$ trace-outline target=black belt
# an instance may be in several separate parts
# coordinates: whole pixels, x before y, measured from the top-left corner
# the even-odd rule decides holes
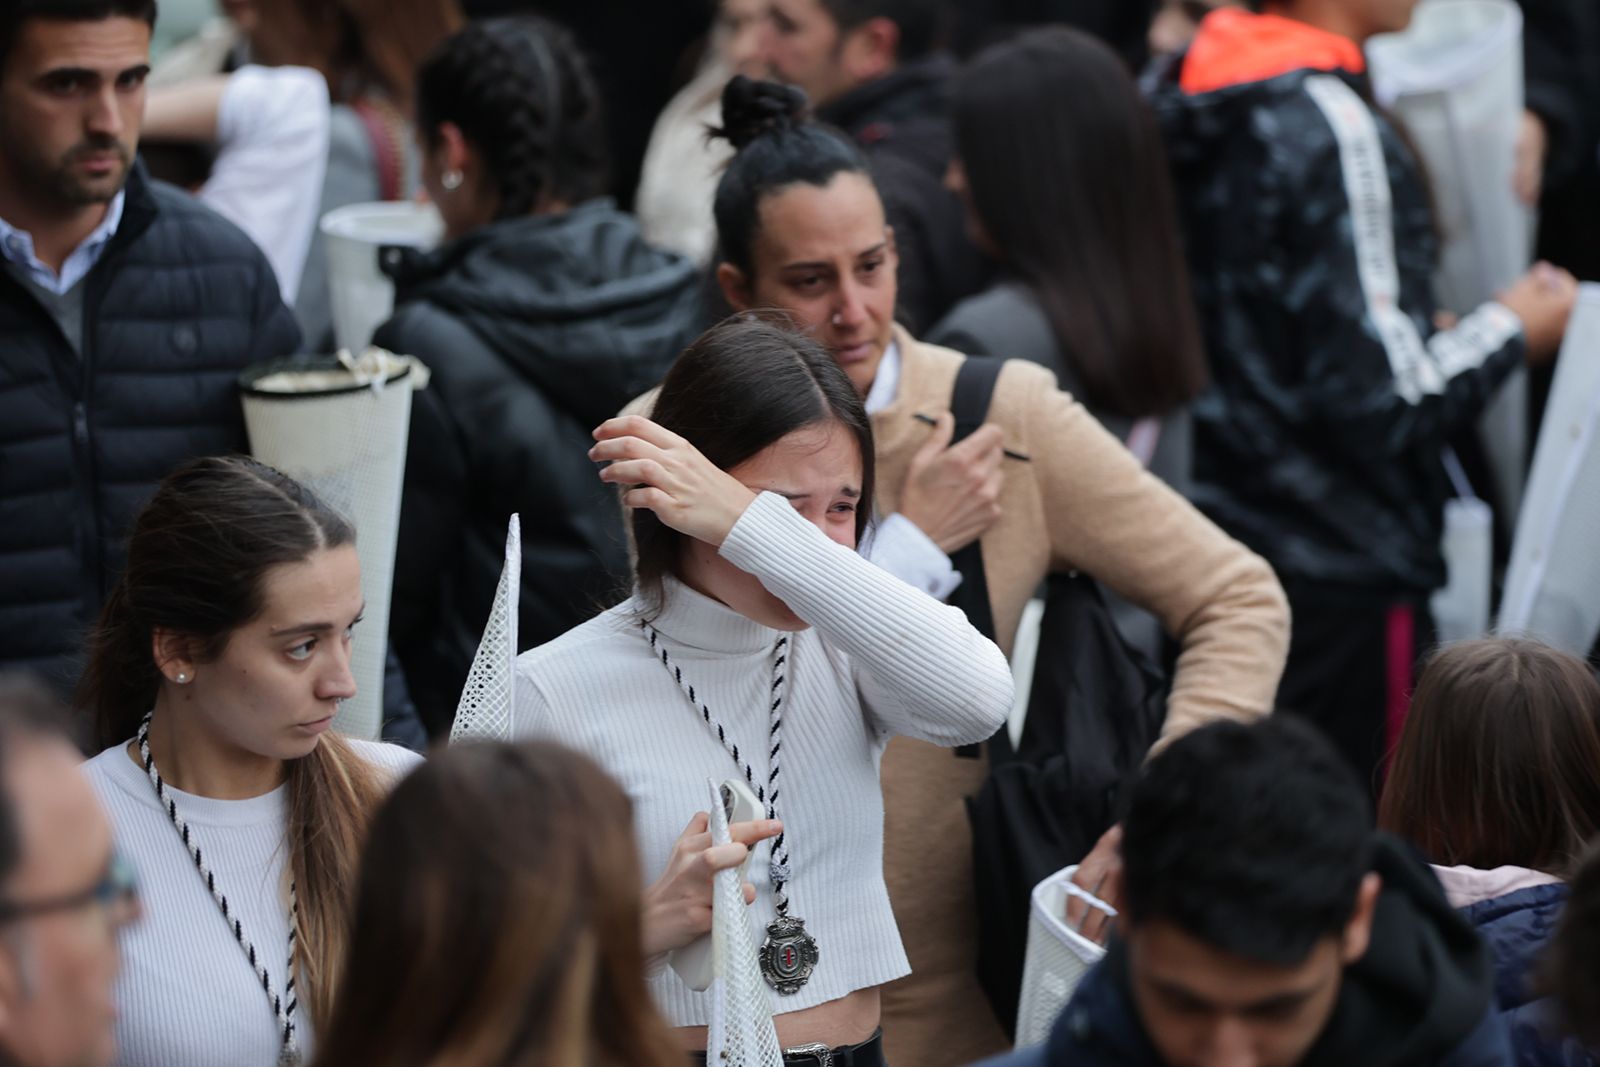
[[[784,1050],[784,1063],[798,1065],[802,1067],[883,1067],[882,1036],[880,1029],[868,1041],[855,1045],[831,1049],[821,1044],[799,1046]],[[706,1065],[706,1055],[703,1050],[692,1053],[692,1063]]]

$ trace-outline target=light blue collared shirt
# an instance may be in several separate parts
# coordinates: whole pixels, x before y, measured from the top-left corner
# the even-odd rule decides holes
[[[0,217],[0,256],[22,268],[38,286],[59,296],[72,290],[96,265],[116,232],[123,214],[125,193],[120,190],[109,204],[103,222],[70,253],[64,261],[59,275],[36,257],[32,234],[16,228]]]

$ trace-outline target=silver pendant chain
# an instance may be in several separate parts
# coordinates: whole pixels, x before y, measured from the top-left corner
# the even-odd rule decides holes
[[[274,992],[271,979],[255,947],[245,934],[240,920],[218,885],[214,874],[203,861],[202,852],[187,823],[178,812],[176,804],[156,767],[149,745],[149,728],[153,712],[147,712],[138,729],[137,742],[141,760],[161,805],[188,851],[201,878],[217,903],[235,938],[257,977],[275,1014],[282,1045],[278,1063],[282,1067],[295,1067],[302,1061],[295,1037],[296,1024],[294,1018],[298,1003],[295,988],[295,968],[297,952],[297,925],[298,909],[295,883],[291,877],[288,889],[288,954],[287,979],[283,997]]]
[[[769,770],[764,784],[758,782],[754,769],[698,694],[695,687],[684,679],[681,669],[673,663],[659,633],[647,622],[641,621],[640,626],[652,649],[709,728],[728,752],[765,808],[767,819],[778,819],[778,808],[782,715],[785,691],[788,638],[785,634],[776,641],[773,652],[773,673],[770,691],[769,722]],[[770,874],[774,892],[774,905],[779,917],[787,917],[788,900],[784,890],[791,876],[785,831],[779,833],[772,843]]]

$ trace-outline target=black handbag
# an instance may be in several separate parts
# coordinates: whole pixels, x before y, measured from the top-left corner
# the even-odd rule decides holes
[[[1025,725],[1015,748],[1004,726],[987,744],[991,768],[977,795],[968,799],[980,939],[978,977],[1002,1025],[1013,1038],[1027,943],[1031,891],[1041,880],[1082,858],[1120,816],[1118,804],[1124,782],[1136,772],[1164,723],[1169,682],[1150,660],[1123,640],[1096,581],[1078,572],[1049,575]],[[952,401],[957,441],[977,429],[985,419],[1002,360],[967,358],[957,375]],[[950,557],[964,579],[949,601],[965,610],[972,625],[991,638],[996,634],[979,543],[975,542]],[[1050,461],[1037,453],[1030,462]]]

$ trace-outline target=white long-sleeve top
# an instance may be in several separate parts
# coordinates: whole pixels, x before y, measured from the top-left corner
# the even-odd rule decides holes
[[[114,992],[118,1010],[115,1067],[275,1067],[281,1050],[275,1015],[251,967],[162,806],[143,768],[131,760],[125,744],[108,748],[83,766],[110,818],[116,847],[136,870],[143,907],[142,919],[121,933],[122,964]],[[244,800],[218,800],[168,788],[250,940],[263,955],[276,992],[286,988],[288,922],[285,904],[287,786]],[[351,740],[357,754],[398,779],[421,759],[400,746]],[[306,1003],[295,1012],[297,1043],[309,1063],[315,1039]]]
[[[791,996],[770,995],[774,1013],[798,1011],[901,977],[909,971],[883,881],[883,808],[877,766],[889,736],[903,734],[951,747],[991,737],[1004,721],[1014,697],[1010,672],[997,647],[970,627],[961,611],[941,604],[827,538],[777,494],[763,493],[747,508],[719,550],[723,557],[754,576],[810,626],[791,637],[783,724],[778,815],[784,821],[791,869],[789,911],[819,943],[819,962],[808,984]],[[706,781],[739,776],[738,767],[652,651],[639,623],[648,609],[636,597],[518,658],[514,734],[555,740],[588,753],[616,778],[630,795],[646,884],[664,871],[674,843],[694,814],[705,809]],[[779,634],[670,579],[664,606],[651,620],[669,654],[763,782],[768,771],[768,702],[773,650]],[[674,1026],[706,1024],[707,996],[690,990],[669,967],[651,979],[656,1002]],[[752,916],[760,931],[774,918],[768,844],[760,845],[747,877],[758,888]]]
[[[299,67],[265,67],[248,65],[231,74],[220,102],[217,123],[217,154],[210,176],[198,194],[201,201],[243,229],[264,253],[274,269],[285,304],[294,304],[317,220],[329,150],[330,106],[325,78],[317,71]]]

